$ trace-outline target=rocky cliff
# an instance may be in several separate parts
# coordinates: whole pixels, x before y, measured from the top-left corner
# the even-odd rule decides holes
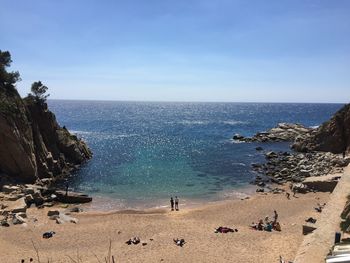
[[[67,174],[92,156],[91,152],[85,143],[74,135],[70,134],[68,130],[59,126],[53,113],[48,110],[46,103],[39,103],[31,99],[21,99],[16,90],[4,89],[0,87],[0,180],[1,174],[5,174],[17,180],[25,182],[35,182],[37,179],[48,178],[54,179]]]
[[[336,153],[350,152],[350,104],[347,104],[341,109],[328,121],[323,124],[318,128],[310,133],[307,137],[297,141],[293,144],[292,148],[297,151],[304,152],[316,151],[320,151]]]

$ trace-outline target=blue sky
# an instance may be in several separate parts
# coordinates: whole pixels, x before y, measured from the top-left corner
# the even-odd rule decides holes
[[[50,98],[56,99],[137,100],[168,101],[315,102],[350,102],[350,1],[334,0],[215,0],[141,0],[137,1],[47,0],[24,1],[10,0],[0,0],[0,49],[10,51],[14,60],[12,68],[20,71],[23,80],[17,85],[21,95],[26,95],[33,81],[42,80],[49,88]]]

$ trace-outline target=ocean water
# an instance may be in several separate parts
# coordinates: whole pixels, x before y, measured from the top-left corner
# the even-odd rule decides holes
[[[332,116],[342,105],[338,104],[300,104],[256,103],[186,103],[140,102],[81,101],[49,100],[49,107],[56,115],[58,122],[86,141],[94,154],[93,158],[69,179],[71,189],[89,193],[110,208],[122,209],[127,208],[141,208],[167,205],[169,197],[178,195],[181,201],[189,203],[218,200],[231,197],[249,187],[249,183],[255,176],[250,164],[264,161],[263,152],[256,152],[255,147],[261,146],[266,150],[284,151],[289,149],[288,143],[236,143],[231,138],[236,133],[248,136],[275,126],[280,122],[300,123],[309,126],[318,126]]]

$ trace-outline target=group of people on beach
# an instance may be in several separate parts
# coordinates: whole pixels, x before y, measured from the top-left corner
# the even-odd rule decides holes
[[[277,221],[278,219],[278,214],[276,210],[274,210],[273,220],[269,220],[269,217],[267,216],[266,215],[265,220],[261,219],[256,223],[253,222],[250,226],[253,229],[261,231],[266,231],[270,232],[273,230],[277,231],[281,231],[281,227],[279,222]]]
[[[174,200],[172,196],[170,199],[171,211],[174,211],[174,207],[176,211],[179,211],[179,200],[177,196],[176,195]]]

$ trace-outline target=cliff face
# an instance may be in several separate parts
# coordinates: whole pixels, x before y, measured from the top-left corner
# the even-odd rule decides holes
[[[314,131],[307,137],[302,140],[298,141],[293,144],[292,148],[298,151],[304,152],[315,151],[322,151],[335,153],[350,152],[350,104],[347,104],[341,109],[328,121],[323,124],[317,129]]]
[[[61,175],[66,175],[74,168],[92,156],[91,152],[84,142],[68,132],[65,128],[61,128],[57,122],[54,114],[48,110],[46,103],[38,103],[29,99],[22,100],[16,91],[8,91],[0,89],[0,171],[18,180],[26,182],[34,182],[39,178],[55,178]]]

